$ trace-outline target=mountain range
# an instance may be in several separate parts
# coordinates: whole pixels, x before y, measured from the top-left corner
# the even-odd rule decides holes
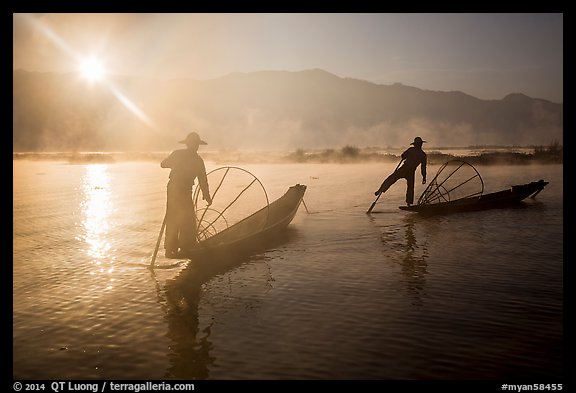
[[[212,149],[264,149],[335,148],[347,145],[361,147],[407,147],[415,136],[421,136],[431,146],[453,147],[478,145],[539,146],[563,142],[563,105],[513,92],[499,100],[483,100],[458,91],[429,91],[401,84],[381,85],[357,79],[339,77],[325,71],[316,69],[295,72],[281,71],[265,71],[233,74],[209,80],[175,79],[171,80],[122,76],[108,77],[109,83],[89,82],[74,74],[42,73],[17,70],[13,71],[13,151],[85,151],[166,150],[178,147],[177,143],[190,131],[197,131]],[[151,122],[142,121],[143,113]]]

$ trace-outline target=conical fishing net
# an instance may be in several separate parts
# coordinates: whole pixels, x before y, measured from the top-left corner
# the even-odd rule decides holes
[[[461,160],[451,160],[442,165],[433,179],[417,201],[419,205],[439,203],[458,200],[463,198],[478,197],[482,195],[484,188],[483,181],[477,170],[470,164]]]
[[[203,241],[242,221],[251,216],[256,212],[263,209],[267,211],[269,203],[267,194],[262,184],[253,174],[246,170],[238,167],[220,167],[207,174],[208,182],[213,203],[209,206],[201,197],[200,187],[196,187],[193,198],[196,208],[197,223],[198,227],[197,236],[199,242]],[[268,218],[268,214],[261,214],[256,217],[252,217],[245,230],[257,232],[266,226]]]

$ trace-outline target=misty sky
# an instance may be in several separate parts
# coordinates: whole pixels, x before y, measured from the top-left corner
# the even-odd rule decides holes
[[[500,99],[510,93],[523,93],[531,97],[563,102],[563,14],[323,14],[259,14],[44,14],[33,16],[57,35],[79,57],[94,56],[101,59],[109,73],[166,78],[183,77],[197,79],[217,78],[232,72],[247,72],[267,70],[281,70],[296,71],[319,68],[340,76],[361,79],[380,84],[400,83],[424,89],[446,91],[459,90],[482,99]],[[31,71],[69,72],[78,70],[77,61],[18,14],[14,14],[13,31],[13,68]]]

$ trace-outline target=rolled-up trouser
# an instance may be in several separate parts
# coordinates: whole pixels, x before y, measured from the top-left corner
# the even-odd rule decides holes
[[[179,187],[169,181],[167,188],[166,225],[166,233],[165,237],[164,248],[169,251],[178,251],[178,249],[187,250],[195,246],[197,228],[195,211],[195,207],[192,200],[191,187]]]
[[[415,171],[408,169],[403,166],[394,172],[387,178],[383,182],[379,189],[379,191],[383,193],[387,191],[393,184],[401,178],[405,178],[407,182],[406,199],[406,203],[411,205],[412,203],[413,205],[414,195]]]

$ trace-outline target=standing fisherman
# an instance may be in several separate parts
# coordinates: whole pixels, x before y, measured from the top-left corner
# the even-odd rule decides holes
[[[413,147],[411,147],[402,153],[401,158],[405,161],[403,165],[398,167],[388,178],[386,178],[380,187],[375,193],[376,197],[387,191],[391,185],[401,178],[405,178],[407,182],[406,200],[407,206],[413,205],[414,195],[415,171],[420,164],[421,166],[422,184],[426,184],[426,173],[427,157],[426,153],[422,150],[422,145],[427,141],[423,141],[421,137],[416,137],[412,143]]]
[[[204,198],[210,206],[212,202],[209,189],[204,161],[197,152],[200,145],[207,145],[196,132],[190,132],[185,139],[179,142],[186,144],[187,148],[173,151],[168,157],[161,162],[161,168],[171,168],[167,190],[166,225],[166,233],[164,246],[167,259],[185,257],[190,249],[197,243],[197,226],[195,208],[192,198],[192,188],[197,177]]]

